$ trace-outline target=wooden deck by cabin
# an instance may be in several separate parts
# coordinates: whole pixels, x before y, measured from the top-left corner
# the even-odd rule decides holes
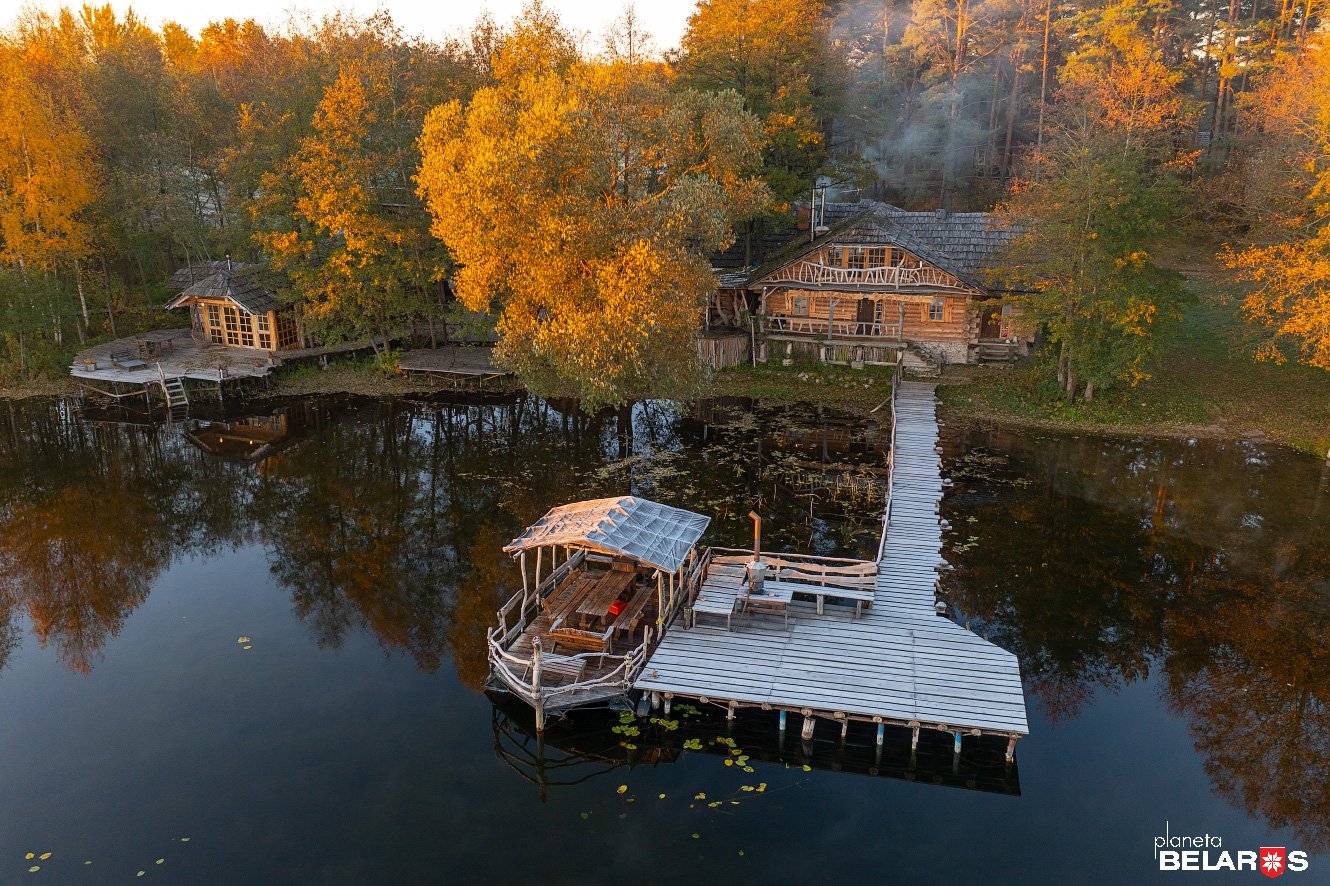
[[[431,349],[413,349],[402,353],[399,358],[398,369],[409,375],[417,375],[449,382],[455,387],[465,383],[478,383],[482,386],[487,382],[507,376],[510,372],[494,365],[492,361],[492,348],[488,346],[451,346]]]
[[[285,362],[297,359],[324,357],[370,349],[382,339],[365,340],[311,348],[294,348],[272,352],[250,348],[226,346],[198,340],[189,329],[165,329],[151,331],[91,346],[77,354],[70,368],[71,376],[87,391],[113,398],[145,394],[155,386],[159,393],[164,382],[190,380],[207,382],[215,386],[224,382],[265,377]]]
[[[678,622],[660,638],[634,686],[668,705],[670,698],[697,699],[735,709],[749,707],[782,711],[802,714],[807,737],[819,717],[843,726],[854,720],[877,724],[880,744],[884,725],[910,727],[916,746],[920,728],[953,733],[958,749],[962,735],[991,734],[1008,738],[1008,758],[1028,727],[1017,658],[935,612],[935,591],[941,546],[938,506],[942,493],[933,384],[899,381],[893,394],[894,436],[886,517],[869,608],[858,618],[854,605],[816,605],[813,588],[796,592],[783,620],[768,612],[743,612],[737,605],[727,619],[714,618],[714,599],[744,595],[742,569],[709,563],[699,596],[706,604],[690,628]],[[763,560],[790,556],[763,552]]]

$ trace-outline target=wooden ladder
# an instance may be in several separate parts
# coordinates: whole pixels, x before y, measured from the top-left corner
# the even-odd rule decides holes
[[[160,364],[157,365],[160,383],[167,401],[168,408],[173,411],[179,408],[187,408],[189,404],[187,393],[181,377],[166,378]]]

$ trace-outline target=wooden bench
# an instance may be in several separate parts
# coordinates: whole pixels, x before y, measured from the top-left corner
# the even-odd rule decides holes
[[[542,638],[554,644],[605,654],[609,652],[611,640],[614,630],[612,626],[601,632],[597,632],[561,626],[548,631]]]
[[[553,675],[568,678],[569,682],[576,682],[581,679],[585,672],[586,666],[586,659],[567,656],[551,653],[543,653],[541,657],[542,676]],[[532,668],[528,666],[523,676],[530,678]]]
[[[132,352],[128,351],[113,352],[110,356],[111,360],[114,365],[124,369],[146,369],[148,364],[135,356]]]
[[[653,597],[650,588],[644,586],[638,588],[624,610],[615,619],[612,626],[616,634],[625,630],[630,638],[634,634],[647,606]]]
[[[842,585],[799,583],[781,580],[768,579],[764,584],[768,589],[777,590],[794,594],[803,594],[815,597],[818,615],[824,614],[824,604],[826,598],[850,600],[855,603],[855,619],[860,618],[864,604],[871,606],[875,596],[875,586],[871,588],[857,587]]]
[[[690,608],[693,626],[696,626],[696,618],[698,614],[725,616],[727,632],[732,629],[732,621],[737,595],[717,588],[704,586]]]
[[[777,595],[771,587],[772,582],[767,582],[764,586],[766,593],[758,595],[743,596],[742,603],[744,610],[754,614],[779,614],[783,617],[785,625],[788,629],[788,620],[789,598],[782,595]]]

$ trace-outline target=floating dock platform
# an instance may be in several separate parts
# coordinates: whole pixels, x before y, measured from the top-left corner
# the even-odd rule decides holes
[[[743,707],[779,711],[782,727],[791,713],[801,716],[803,737],[811,737],[819,719],[838,725],[843,735],[851,721],[875,724],[880,745],[886,725],[912,729],[912,747],[917,747],[921,729],[953,734],[957,751],[965,735],[997,735],[1007,739],[1007,758],[1012,760],[1016,741],[1029,733],[1018,659],[936,612],[937,571],[942,567],[939,507],[943,488],[934,384],[898,380],[892,389],[893,436],[888,475],[888,499],[871,603],[860,615],[855,606],[790,602],[785,620],[769,612],[739,612],[724,620],[711,617],[673,625],[659,640],[632,685],[666,707],[676,698],[727,707],[730,716]],[[698,592],[702,598],[741,594],[742,568],[711,565]],[[763,559],[791,556],[763,551]]]

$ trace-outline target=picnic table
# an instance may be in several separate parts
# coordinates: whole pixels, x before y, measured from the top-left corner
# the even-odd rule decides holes
[[[636,573],[627,571],[611,571],[600,575],[588,574],[579,579],[579,583],[585,583],[585,588],[573,588],[579,594],[575,612],[584,625],[594,621],[602,625],[609,614],[610,606],[632,585],[636,578]]]

